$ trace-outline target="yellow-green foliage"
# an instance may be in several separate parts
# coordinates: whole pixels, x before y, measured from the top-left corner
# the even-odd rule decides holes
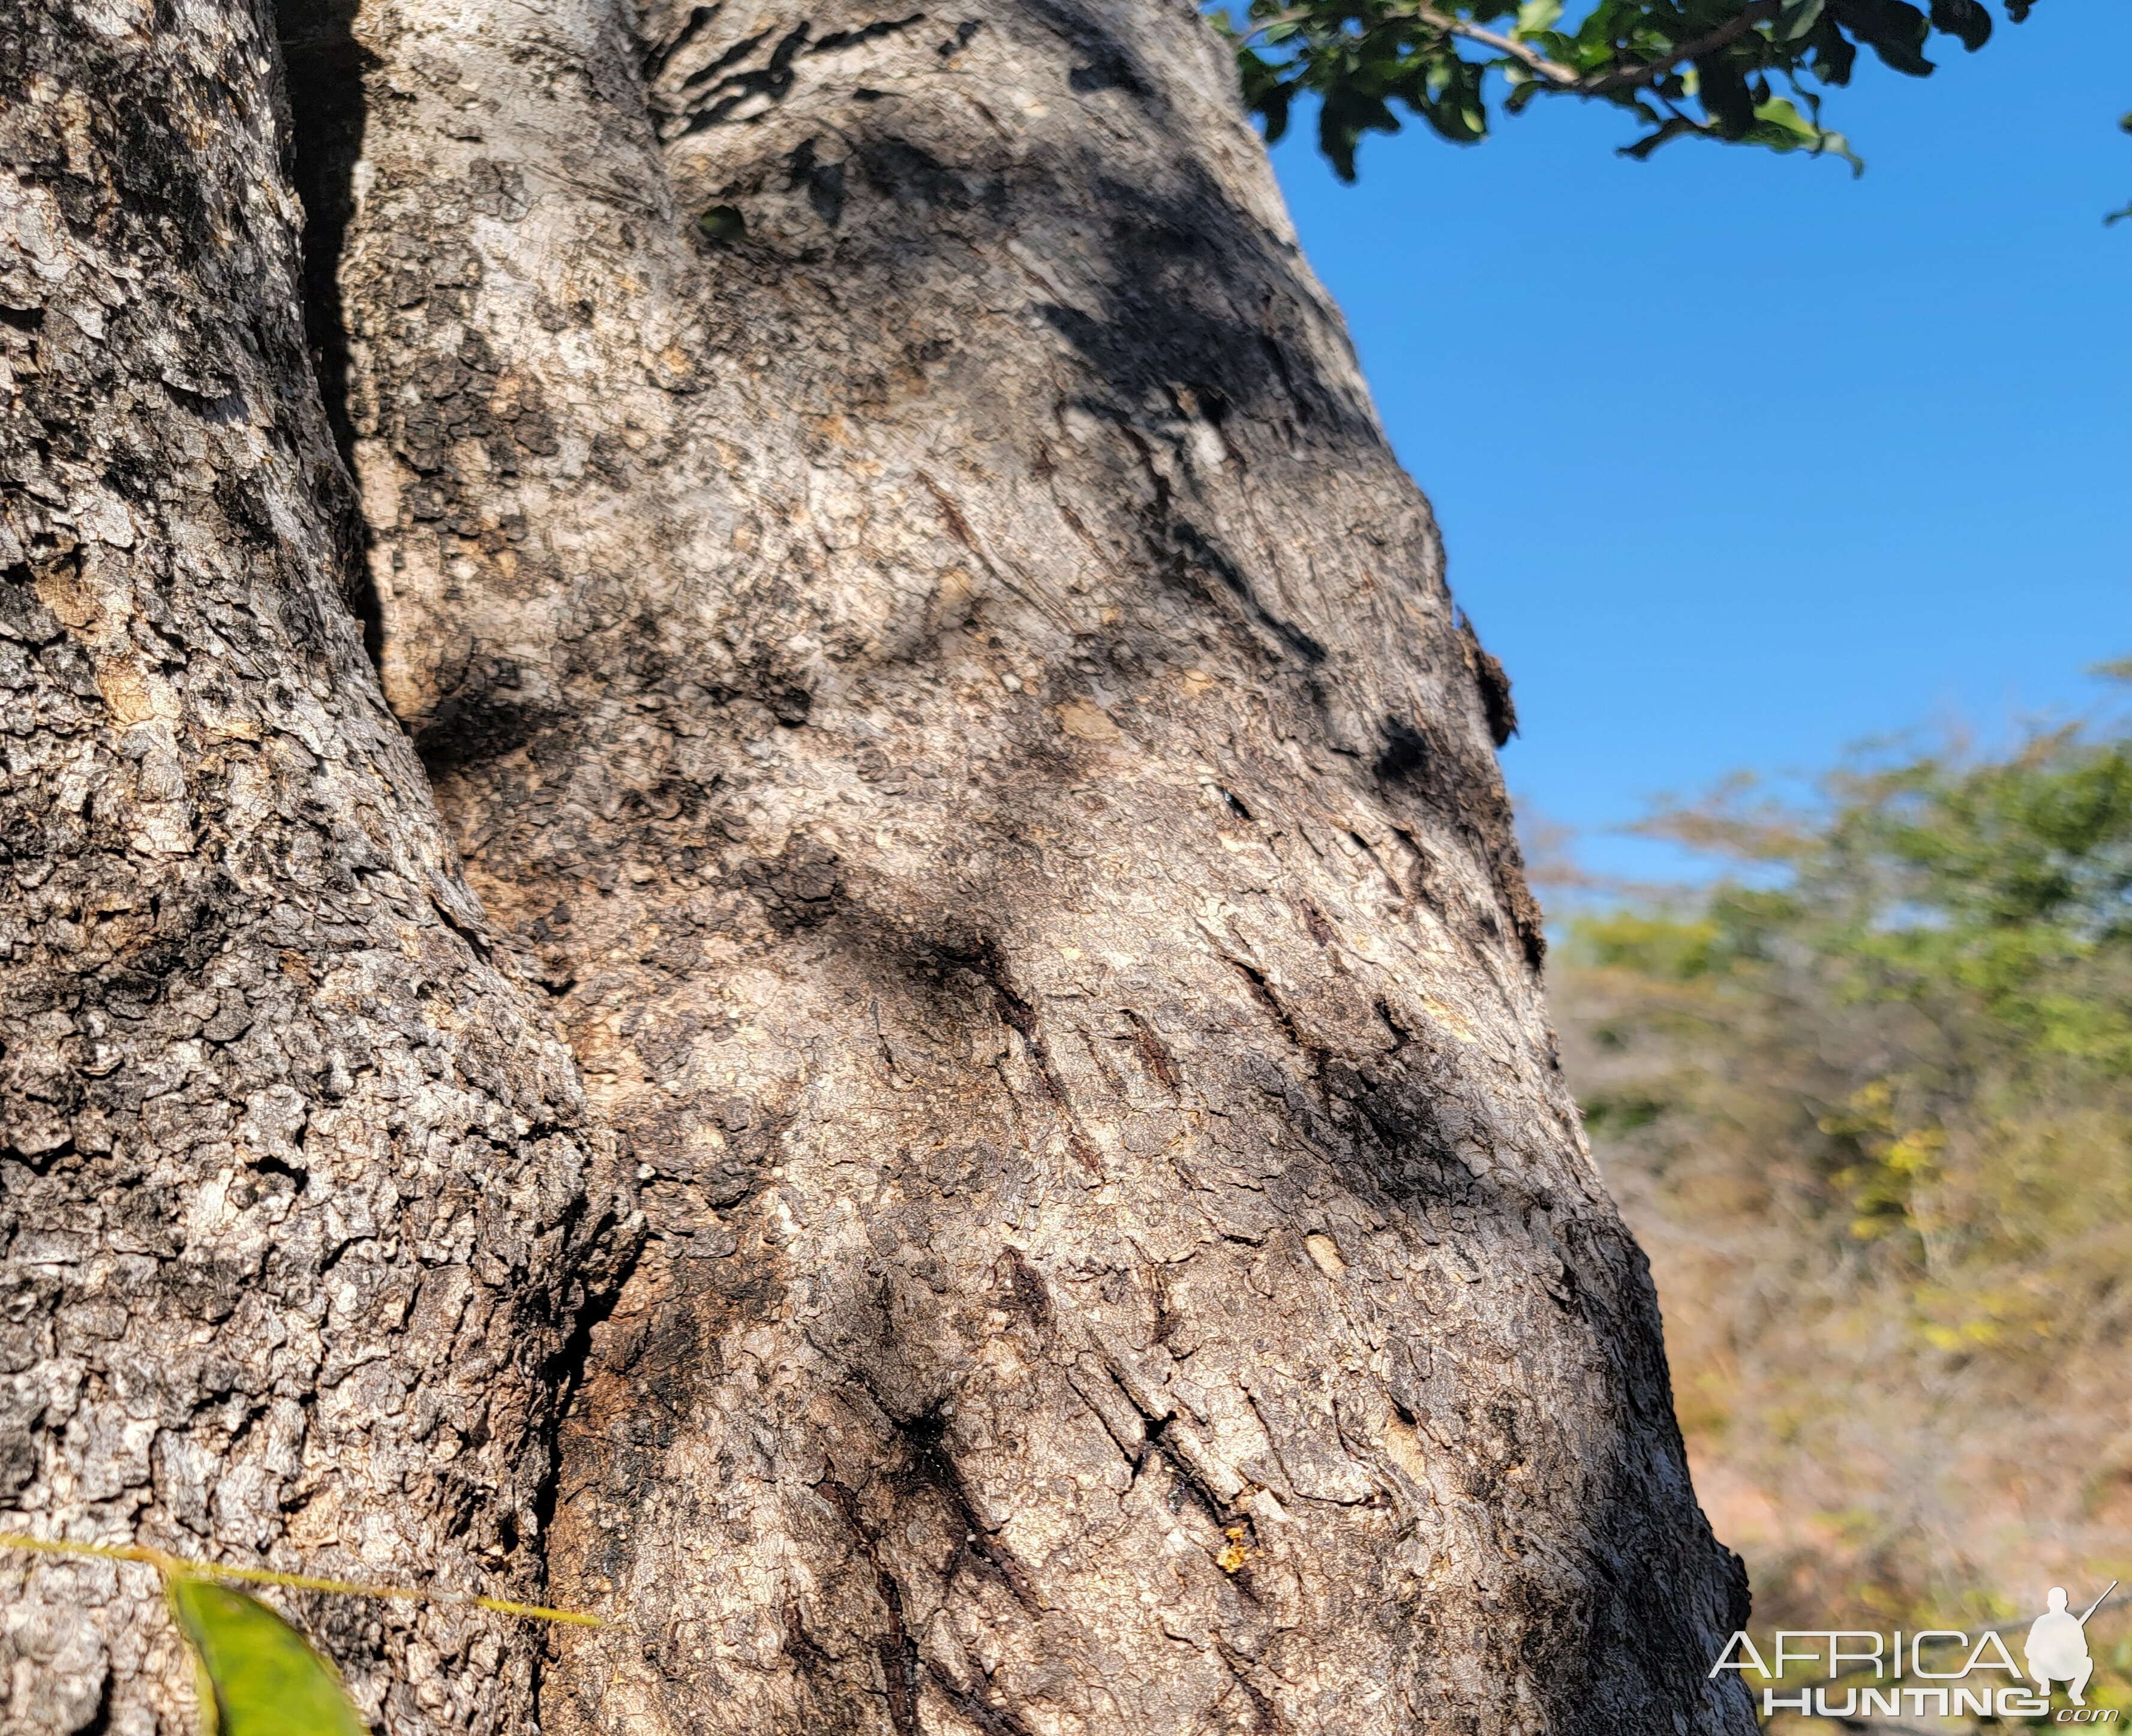
[[[1553,979],[1567,1060],[1597,1149],[1654,1260],[1690,1451],[1719,1532],[1749,1557],[1761,1622],[1809,1627],[2032,1615],[2053,1582],[2091,1596],[2132,1561],[2132,742],[2115,731],[2056,731],[1988,761],[1939,755],[1831,778],[1817,808],[1750,807],[1742,791],[1665,817],[1659,830],[1734,859],[1732,876],[1702,890],[1573,921]],[[2116,1633],[2109,1611],[2096,1620],[2098,1660]]]
[[[353,1709],[334,1671],[296,1631],[265,1604],[245,1592],[178,1574],[169,1580],[169,1596],[174,1614],[199,1662],[203,1736],[367,1736],[367,1727]]]

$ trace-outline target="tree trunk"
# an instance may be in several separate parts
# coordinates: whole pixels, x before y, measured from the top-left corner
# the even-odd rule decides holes
[[[170,18],[44,0],[13,32],[11,339],[37,346],[17,397],[22,473],[6,648],[59,710],[29,717],[8,793],[60,854],[16,904],[6,1011],[17,1408],[36,1423],[14,1502],[35,1522],[347,1571],[531,1585],[534,1556],[610,1628],[558,1638],[539,1699],[552,1734],[1748,1731],[1745,1696],[1703,1676],[1745,1599],[1687,1484],[1648,1278],[1585,1153],[1539,1001],[1538,938],[1489,745],[1509,720],[1501,675],[1453,611],[1427,509],[1386,451],[1336,317],[1303,267],[1219,42],[1174,0],[986,0],[940,14],[556,1],[283,0],[315,389],[300,348],[295,247],[266,101],[273,70],[244,0],[180,0]],[[140,1728],[168,1647],[134,1577],[46,1567],[15,1626],[17,1716],[35,1729]],[[321,1604],[315,1616],[391,1729],[531,1729],[526,1637],[445,1609],[408,1617]],[[573,1340],[607,1197],[565,1059],[541,1038],[490,952],[538,981],[638,1180],[652,1235],[605,1319]],[[332,591],[342,549],[329,418],[354,465],[367,530],[372,646],[492,919],[483,930]],[[547,1523],[543,1422],[584,1354]]]
[[[1218,41],[1174,0],[978,0],[946,12],[652,5],[631,34],[601,0],[466,15],[455,0],[372,0],[307,26],[321,108],[360,108],[366,131],[310,163],[314,205],[345,213],[335,287],[350,357],[346,420],[368,520],[384,669],[488,908],[530,952],[599,1105],[636,1163],[654,1238],[593,1347],[565,1438],[556,1583],[615,1622],[568,1645],[543,1699],[551,1732],[1136,1733],[1748,1729],[1745,1696],[1702,1677],[1745,1600],[1738,1566],[1711,1541],[1684,1475],[1648,1278],[1585,1153],[1540,1004],[1538,936],[1490,746],[1509,718],[1501,675],[1453,611],[1428,511],[1387,452],[1336,316],[1304,270]]]
[[[271,29],[245,4],[30,2],[0,18],[0,1528],[505,1596],[540,1590],[556,1369],[582,1306],[593,1143],[569,1057],[497,971],[413,752],[387,710],[341,594],[356,549],[351,503],[303,352],[296,204],[280,169]],[[0,1554],[0,1726],[12,1733],[190,1729],[190,1680],[147,1567]],[[306,1599],[303,1613],[343,1660],[361,1704],[394,1729],[530,1729],[538,1637],[470,1608]]]

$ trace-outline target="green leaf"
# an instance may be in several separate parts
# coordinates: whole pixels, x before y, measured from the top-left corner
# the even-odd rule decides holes
[[[1864,165],[1841,133],[1822,127],[1803,115],[1789,99],[1776,98],[1756,105],[1753,112],[1756,125],[1746,140],[1783,152],[1803,148],[1813,153],[1835,156],[1851,164],[1855,175],[1863,172]]]
[[[1775,31],[1775,39],[1781,43],[1793,43],[1803,40],[1820,20],[1827,0],[1786,0],[1779,12]]]
[[[194,1577],[173,1574],[169,1583],[170,1601],[180,1628],[193,1649],[206,1686],[201,1699],[206,1736],[370,1736],[367,1726],[351,1705],[332,1666],[271,1608],[252,1595]]]
[[[1956,36],[1970,52],[1978,50],[1988,41],[1993,30],[1990,15],[1976,0],[1931,0],[1930,19],[1933,28],[1942,32]]]
[[[1835,0],[1832,11],[1839,22],[1893,70],[1913,76],[1928,76],[1934,69],[1923,52],[1932,27],[1926,15],[1905,0]]]
[[[1518,9],[1512,35],[1521,41],[1551,29],[1561,17],[1563,8],[1561,0],[1523,0]]]
[[[736,207],[727,204],[709,206],[697,219],[697,227],[700,233],[712,242],[723,245],[738,242],[746,237],[745,217]]]

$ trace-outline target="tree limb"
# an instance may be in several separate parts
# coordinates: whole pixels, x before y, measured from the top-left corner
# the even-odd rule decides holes
[[[1778,0],[1754,0],[1741,13],[1710,32],[1679,46],[1669,59],[1619,69],[1592,79],[1580,80],[1576,94],[1586,95],[1601,94],[1619,89],[1633,89],[1654,81],[1678,65],[1693,61],[1726,46],[1760,23],[1774,17],[1779,9]]]

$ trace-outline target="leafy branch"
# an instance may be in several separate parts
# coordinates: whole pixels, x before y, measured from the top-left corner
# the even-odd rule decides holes
[[[1862,48],[1900,73],[1924,77],[1934,70],[1924,50],[1936,31],[1974,51],[1990,37],[1993,21],[1979,0],[1929,0],[1929,12],[1897,0],[1599,0],[1572,29],[1563,29],[1562,0],[1251,0],[1241,18],[1216,15],[1235,40],[1247,105],[1263,119],[1270,141],[1284,134],[1297,98],[1318,98],[1318,144],[1342,179],[1354,179],[1356,151],[1365,132],[1400,131],[1396,103],[1454,142],[1477,142],[1489,132],[1491,99],[1514,115],[1544,94],[1605,102],[1630,112],[1644,131],[1623,152],[1641,159],[1672,138],[1688,136],[1841,157],[1860,167],[1844,137],[1820,124],[1818,88],[1847,85]],[[2020,22],[2033,0],[2005,0],[2008,18]]]
[[[184,1637],[199,1675],[202,1736],[367,1736],[367,1728],[350,1701],[333,1666],[275,1610],[257,1598],[215,1582],[227,1580],[375,1599],[467,1604],[516,1618],[596,1627],[603,1623],[588,1614],[490,1598],[410,1587],[379,1585],[194,1560],[143,1546],[101,1544],[0,1532],[0,1548],[143,1564],[155,1567],[162,1577],[174,1622]]]

